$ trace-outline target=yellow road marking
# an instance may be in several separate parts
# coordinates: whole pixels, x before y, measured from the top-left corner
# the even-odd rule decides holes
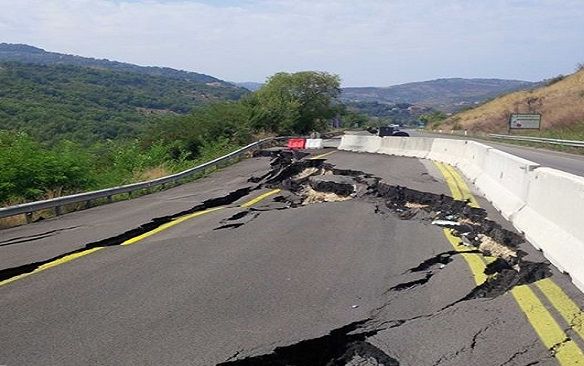
[[[149,237],[181,223],[187,220],[213,212],[225,208],[221,206],[189,214],[182,216],[174,220],[164,224],[152,230],[138,236],[129,239],[125,241],[120,245],[124,246],[131,245]]]
[[[225,206],[222,206],[196,212],[179,217],[152,230],[124,241],[121,245],[126,246],[134,244],[143,240],[151,236],[161,232],[190,219],[223,209]],[[15,276],[2,281],[0,281],[0,286],[8,284],[15,281],[43,271],[56,266],[63,264],[105,248],[106,247],[98,247],[71,254],[47,263],[40,266],[31,272]],[[272,195],[282,191],[279,189],[274,189],[255,198],[241,205],[241,207],[249,207]]]
[[[259,196],[244,203],[240,205],[240,207],[245,208],[251,207],[252,206],[258,203],[268,197],[275,194],[279,193],[282,189],[275,189],[273,190],[260,195]]]
[[[87,255],[95,252],[99,250],[104,249],[104,247],[97,247],[95,248],[89,249],[76,253],[71,254],[50,262],[44,264],[40,266],[31,272],[18,275],[14,277],[9,278],[0,282],[0,286],[2,286],[37,273],[41,272],[50,268],[66,263]]]
[[[549,301],[558,311],[568,324],[570,324],[572,328],[578,335],[584,339],[584,313],[574,301],[557,285],[551,279],[547,278],[539,281],[535,283],[536,285]]]
[[[468,200],[471,207],[479,208],[480,206],[477,200],[471,192],[468,186],[464,180],[456,171],[451,165],[445,164],[446,169],[454,179],[461,193],[464,200]]]
[[[328,156],[336,152],[337,151],[333,151],[326,153],[322,154],[309,158],[311,160],[316,159],[320,159],[324,157]]]
[[[527,285],[515,286],[511,291],[512,295],[543,343],[554,355],[561,365],[584,365],[584,355],[575,342],[568,337],[544,306],[532,290]]]
[[[461,254],[467,263],[471,270],[474,279],[476,284],[479,285],[483,283],[487,280],[487,276],[484,273],[486,266],[479,253],[464,253],[473,250],[460,245],[460,239],[454,236],[450,231],[450,229],[444,228],[444,234],[455,250],[462,253]]]
[[[463,196],[454,178],[446,169],[445,165],[439,162],[434,162],[434,163],[440,171],[442,174],[451,192],[452,196],[455,200],[463,200]]]
[[[544,345],[553,352],[561,366],[584,365],[584,355],[576,343],[568,337],[534,292],[526,284],[512,288],[511,292],[515,300]],[[582,333],[584,326],[582,311],[578,307],[550,278],[536,282],[536,284],[552,304],[580,336],[584,338]],[[434,162],[443,175],[454,199],[469,199],[471,207],[480,207],[477,201],[464,181],[453,167],[440,163]],[[463,254],[473,274],[475,281],[478,285],[486,280],[484,261],[479,264],[475,261],[471,264],[472,259],[481,260],[477,256],[471,257],[472,254]],[[444,229],[444,233],[451,244],[459,251],[458,239],[452,235],[448,229]]]

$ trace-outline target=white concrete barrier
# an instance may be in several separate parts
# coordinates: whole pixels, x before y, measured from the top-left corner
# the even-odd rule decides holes
[[[374,153],[378,151],[380,147],[381,143],[381,138],[377,136],[351,135],[343,135],[338,150],[344,150],[358,152],[367,152]]]
[[[466,147],[464,153],[463,159],[456,164],[456,166],[470,181],[474,183],[477,178],[483,171],[483,167],[488,151],[492,149],[492,148],[486,145],[473,141],[467,141]]]
[[[529,177],[533,170],[540,166],[538,164],[495,149],[488,149],[482,163],[482,172],[476,179],[474,183],[485,196],[501,213],[508,220],[525,205],[529,183]]]
[[[467,141],[458,139],[452,139],[434,138],[430,151],[427,157],[429,159],[446,163],[454,166],[459,163],[464,159],[466,149]]]
[[[381,141],[381,145],[378,152],[383,154],[421,158],[426,158],[431,148],[433,142],[433,138],[417,137],[383,137]]]
[[[323,140],[321,139],[306,139],[305,149],[322,149],[323,147]]]
[[[547,258],[562,271],[569,273],[574,283],[580,290],[584,292],[584,178],[554,169],[548,168],[538,168],[531,174],[529,184],[526,206],[513,216],[512,222],[526,237],[532,244],[542,250]]]

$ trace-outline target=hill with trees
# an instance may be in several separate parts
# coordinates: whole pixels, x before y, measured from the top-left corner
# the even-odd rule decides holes
[[[196,107],[215,101],[240,99],[248,91],[226,84],[210,85],[196,81],[105,69],[90,68],[70,65],[51,65],[29,64],[17,62],[0,62],[0,129],[25,132],[39,140],[52,143],[65,139],[88,144],[98,140],[137,136],[140,129],[150,120],[166,114],[187,114]]]
[[[538,135],[561,138],[584,139],[584,65],[578,65],[578,71],[568,76],[560,76],[547,81],[546,85],[532,90],[515,92],[501,96],[491,101],[472,109],[464,111],[442,121],[429,125],[430,128],[451,129],[466,129],[473,132],[483,132],[494,133],[507,131],[508,118],[511,113],[526,113],[530,112],[541,113],[542,117],[542,132]]]
[[[116,71],[123,71],[152,76],[158,76],[200,83],[204,83],[220,85],[228,87],[230,84],[224,81],[211,76],[199,73],[180,70],[164,67],[141,66],[132,64],[104,59],[98,59],[46,51],[40,48],[23,44],[16,44],[0,43],[0,61],[9,62],[13,61],[27,63],[46,65],[71,65],[99,69],[104,69]]]

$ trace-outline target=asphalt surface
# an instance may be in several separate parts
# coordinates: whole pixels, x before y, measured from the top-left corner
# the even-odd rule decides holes
[[[396,214],[380,210],[380,201],[373,196],[290,207],[281,200],[290,192],[263,187],[221,203],[220,209],[193,217],[127,246],[118,243],[136,236],[135,229],[154,219],[189,210],[212,198],[220,198],[247,187],[257,187],[247,179],[264,175],[270,169],[268,158],[250,158],[193,183],[129,201],[115,203],[0,232],[0,271],[12,268],[17,271],[34,262],[45,262],[88,247],[100,241],[109,245],[103,249],[0,286],[0,365],[214,365],[229,361],[242,365],[327,364],[327,356],[347,347],[350,355],[334,364],[353,365],[451,365],[557,365],[565,343],[584,350],[584,343],[575,324],[566,323],[548,300],[542,302],[570,339],[554,345],[547,344],[530,316],[522,310],[510,290],[492,297],[464,299],[477,285],[464,256],[453,254],[450,262],[421,272],[410,271],[438,254],[454,250],[441,228],[426,221],[400,219]],[[415,159],[325,150],[327,162],[338,168],[370,173],[388,183],[438,195],[451,193],[439,169],[432,163]],[[568,277],[551,268],[551,278],[580,309],[584,303],[584,297],[570,282]],[[545,263],[543,256],[525,243],[520,247],[531,262]],[[477,197],[492,219],[513,230],[484,199]],[[246,209],[240,206],[261,194],[267,195]],[[281,355],[302,360],[296,363],[282,363]],[[322,353],[321,363],[307,357]],[[433,274],[427,282],[421,281],[429,272]],[[570,366],[581,362],[572,356]]]

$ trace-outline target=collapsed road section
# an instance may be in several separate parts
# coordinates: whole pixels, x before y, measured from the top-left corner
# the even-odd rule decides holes
[[[446,300],[434,309],[424,309],[399,318],[392,313],[391,304],[394,299],[408,296],[432,287],[436,280],[440,280],[461,254],[458,250],[445,251],[422,258],[403,273],[391,278],[392,282],[376,294],[382,300],[380,306],[363,312],[365,316],[345,321],[306,337],[286,338],[265,343],[263,350],[268,352],[257,352],[252,349],[242,349],[231,357],[221,356],[220,360],[229,365],[388,365],[409,364],[403,356],[403,350],[395,349],[390,342],[380,345],[377,341],[380,333],[393,329],[401,330],[413,323],[429,321],[448,316],[462,304],[484,306],[486,299],[495,299],[517,286],[550,276],[548,263],[529,262],[521,248],[523,239],[487,217],[486,210],[471,207],[467,202],[454,200],[449,196],[420,191],[392,184],[366,172],[340,168],[322,159],[307,159],[303,153],[270,150],[258,153],[271,158],[269,172],[255,177],[250,177],[246,186],[221,197],[217,197],[195,205],[191,209],[155,219],[129,231],[98,242],[86,244],[82,250],[119,245],[128,239],[151,231],[182,216],[218,207],[227,207],[233,212],[217,222],[214,234],[228,235],[231,231],[245,230],[247,225],[278,211],[289,210],[282,214],[311,211],[306,207],[318,208],[320,204],[347,205],[354,201],[370,211],[376,222],[397,221],[419,226],[421,230],[447,230],[459,240],[459,246],[465,249],[465,254],[471,253],[490,259],[485,274],[487,280],[461,296],[444,293]],[[261,189],[282,190],[266,204],[249,207],[239,206],[237,201]],[[44,261],[1,271],[2,278],[9,278],[33,271],[49,261]],[[470,349],[474,348],[485,330],[479,330],[471,339]],[[188,237],[189,245],[196,245],[198,240]]]
[[[328,334],[318,338],[304,340],[290,345],[278,347],[268,354],[246,356],[243,350],[222,364],[230,365],[399,365],[399,355],[391,355],[370,343],[368,339],[383,330],[400,327],[411,322],[438,317],[463,302],[499,297],[517,286],[529,284],[552,275],[548,262],[533,262],[523,259],[527,254],[519,249],[524,242],[521,236],[504,228],[498,223],[489,219],[484,209],[472,207],[468,202],[456,200],[449,196],[419,191],[385,182],[379,178],[365,172],[339,169],[323,160],[296,160],[289,153],[271,152],[273,157],[272,170],[267,176],[250,179],[271,188],[281,188],[283,193],[273,200],[285,205],[271,209],[294,209],[323,202],[337,202],[355,199],[370,203],[377,214],[397,217],[401,219],[446,229],[458,239],[463,251],[446,251],[427,259],[403,274],[408,278],[419,273],[421,277],[399,283],[387,289],[386,295],[415,290],[425,285],[460,254],[475,254],[483,256],[487,262],[485,273],[487,279],[464,296],[431,313],[418,315],[407,319],[393,319],[383,312],[383,306],[372,312],[369,318],[333,330]],[[239,215],[236,219],[249,216],[253,212],[255,216],[270,209],[250,209],[248,213]],[[474,344],[480,334],[482,330],[473,339]]]

